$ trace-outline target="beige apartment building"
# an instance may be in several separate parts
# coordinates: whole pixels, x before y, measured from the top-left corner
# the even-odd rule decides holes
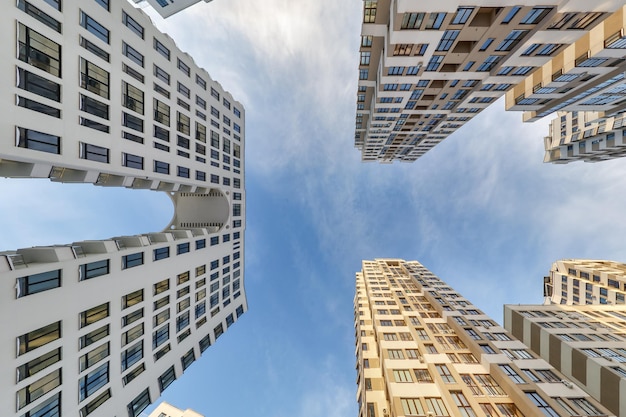
[[[606,407],[614,414],[621,417],[626,416],[626,305],[565,305],[551,304],[549,305],[505,305],[505,326],[514,336],[522,341],[536,354],[547,361]],[[578,410],[572,409],[569,415],[581,415]]]
[[[157,407],[148,417],[205,417],[191,409],[183,410],[179,409],[173,406],[166,402],[161,402]]]
[[[364,0],[361,39],[355,141],[364,161],[414,161],[458,129],[516,85],[525,83],[531,73],[549,63],[556,56],[622,7],[623,3],[617,0],[598,2],[571,0],[544,2],[532,0],[523,2],[479,0],[470,1],[448,0],[429,2],[414,0]],[[515,105],[524,105],[528,101],[521,100]]]
[[[574,43],[564,48],[548,62],[544,64],[506,94],[506,109],[524,111],[524,121],[534,121],[558,111],[560,116],[552,121],[549,136],[544,139],[546,153],[545,162],[566,163],[577,160],[594,162],[623,156],[625,147],[622,130],[626,83],[624,76],[626,65],[624,58],[626,50],[626,5],[592,28]]]
[[[356,293],[354,301],[359,417],[448,416],[508,416],[605,416],[614,415],[551,366],[470,302],[416,261],[393,259],[378,259],[373,261],[363,261],[362,270],[356,274]]]
[[[574,305],[597,304],[624,304],[626,296],[626,264],[612,261],[600,260],[566,259],[553,263],[548,277],[544,277],[544,293],[547,303]]]

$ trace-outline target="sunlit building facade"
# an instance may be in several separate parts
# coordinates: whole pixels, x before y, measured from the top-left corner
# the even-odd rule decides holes
[[[173,406],[166,402],[161,402],[157,407],[148,417],[205,417],[191,409],[183,410],[179,409]]]
[[[523,342],[536,354],[556,368],[570,380],[576,383],[615,415],[622,417],[626,416],[626,305],[565,305],[552,304],[548,305],[505,305],[505,327],[517,338]],[[582,415],[578,409],[572,408],[569,415]]]
[[[364,0],[363,19],[361,38],[355,141],[364,161],[414,161],[458,129],[516,85],[525,81],[534,71],[548,63],[566,48],[623,6],[622,1],[614,0],[602,2],[574,1],[553,1],[548,3],[532,0],[520,5],[512,2],[470,1],[449,0],[427,3],[415,0]]]
[[[0,112],[11,117],[0,118],[0,176],[16,178],[47,178],[52,181],[162,191],[171,198],[175,214],[162,231],[52,246],[24,248],[0,253],[0,359],[0,410],[2,414],[23,417],[77,416],[136,417],[176,379],[247,310],[243,281],[245,212],[244,165],[244,108],[186,54],[180,50],[170,37],[158,31],[144,13],[126,1],[80,0],[19,0],[4,8],[1,18],[4,48],[0,48]]]
[[[572,410],[576,410],[576,415],[598,416],[612,414],[580,388],[570,382],[543,359],[532,353],[527,347],[461,295],[417,262],[394,259],[379,259],[372,261],[363,261],[362,270],[356,274],[355,316],[357,395],[360,417],[442,416],[572,416]]]
[[[600,260],[567,259],[554,262],[548,276],[544,278],[544,293],[547,303],[575,305],[594,304],[625,304],[626,294],[626,264],[614,261]]]
[[[524,111],[524,121],[534,121],[558,111],[558,117],[552,121],[549,136],[545,138],[546,162],[566,163],[578,160],[593,162],[623,157],[625,146],[622,131],[624,104],[626,95],[625,62],[623,58],[626,51],[626,5],[615,12],[591,29],[575,42],[565,48],[506,94],[506,110]]]

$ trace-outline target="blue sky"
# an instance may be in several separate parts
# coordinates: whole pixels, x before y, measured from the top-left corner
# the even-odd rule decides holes
[[[201,3],[165,21],[151,13],[155,22],[246,107],[246,166],[247,222],[245,253],[246,270],[245,283],[250,310],[161,397],[180,408],[191,408],[210,417],[352,417],[356,415],[353,311],[354,277],[362,259],[393,257],[418,260],[501,323],[503,303],[541,303],[542,278],[556,259],[579,257],[624,260],[626,189],[624,161],[559,166],[543,164],[543,136],[547,134],[547,120],[531,124],[521,124],[521,114],[504,112],[501,100],[413,164],[361,164],[360,154],[353,146],[361,1],[247,0],[216,0],[208,4]],[[45,180],[1,180],[0,250],[162,230],[173,215],[169,197],[157,193],[49,183]]]

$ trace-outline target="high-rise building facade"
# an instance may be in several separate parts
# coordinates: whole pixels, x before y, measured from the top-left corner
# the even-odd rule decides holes
[[[555,367],[569,379],[577,384],[616,415],[622,417],[626,416],[626,305],[567,305],[552,304],[548,305],[505,305],[505,327],[535,353]],[[571,409],[571,415],[580,415],[579,410]]]
[[[560,116],[552,121],[549,135],[545,140],[546,157],[544,162],[565,163],[577,160],[592,162],[623,157],[625,147],[622,131],[624,100],[626,62],[623,58],[626,48],[626,7],[622,7],[587,32],[575,42],[564,48],[550,60],[506,93],[506,110],[524,111],[524,121],[533,121],[558,111]]]
[[[355,321],[357,368],[357,397],[360,417],[443,416],[572,416],[591,416],[612,415],[609,411],[540,358],[465,298],[417,262],[394,259],[379,259],[372,261],[363,261],[362,271],[356,274]]]
[[[191,409],[183,410],[179,409],[173,406],[166,402],[161,402],[156,408],[148,417],[205,417]]]
[[[243,247],[245,220],[244,160],[244,108],[166,35],[158,31],[144,13],[126,1],[90,0],[20,0],[4,8],[1,18],[4,47],[0,49],[0,112],[11,117],[0,117],[0,176],[22,178],[48,178],[53,181],[95,184],[166,192],[174,204],[174,216],[163,231],[55,246],[26,248],[0,253],[1,316],[0,356],[3,366],[0,378],[0,409],[3,414],[23,417],[80,416],[137,416],[248,309],[243,284]]]
[[[600,2],[557,0],[549,2],[527,1],[522,5],[514,2],[472,1],[449,0],[427,3],[415,0],[364,0],[363,22],[361,36],[355,143],[365,161],[414,161],[470,120],[477,114],[519,83],[523,83],[535,70],[550,63],[553,58],[623,6],[619,0]],[[529,100],[519,100],[515,105],[525,105]]]
[[[131,0],[137,3],[141,3],[146,2],[156,10],[162,17],[166,18],[193,5],[200,2],[201,0],[135,0]],[[204,0],[205,3],[211,2],[213,0]]]
[[[625,304],[626,294],[626,264],[612,261],[602,260],[566,259],[554,262],[548,276],[544,278],[544,297],[548,298],[548,303],[573,305],[596,304]]]

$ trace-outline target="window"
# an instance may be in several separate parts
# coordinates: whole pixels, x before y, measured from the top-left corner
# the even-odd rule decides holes
[[[182,358],[181,356],[181,361],[183,369],[184,370],[186,370],[195,360],[195,356],[193,348],[186,353]],[[217,327],[221,327],[221,325]],[[217,335],[216,338],[218,337]]]
[[[450,372],[447,366],[442,364],[436,364],[435,367],[437,370],[442,379],[443,379],[444,383],[454,383],[456,382],[454,378]]]
[[[450,393],[461,415],[465,417],[477,417],[470,405],[466,398],[461,391],[451,391]]]
[[[60,321],[48,325],[25,334],[17,338],[18,350],[18,356],[24,354],[44,345],[60,338],[61,336],[61,322]]]
[[[409,370],[393,370],[394,378],[395,382],[412,382],[411,374]]]
[[[157,78],[158,79],[162,81],[168,85],[170,84],[170,77],[168,73],[158,66],[154,64],[153,71],[154,69],[154,74]]]
[[[449,51],[460,32],[460,30],[445,30],[442,38],[437,47],[436,51]]]
[[[489,71],[494,68],[501,58],[501,56],[494,55],[490,55],[478,68],[477,71],[479,71],[484,72]]]
[[[143,289],[140,289],[125,295],[122,298],[122,309],[124,309],[135,305],[143,301],[144,297],[143,296]]]
[[[109,163],[109,149],[102,147],[81,142],[80,143],[80,158],[104,163]]]
[[[543,414],[549,417],[557,417],[560,415],[546,403],[540,395],[535,392],[530,391],[525,393],[528,398],[543,412]]]
[[[156,83],[153,83],[154,91],[160,94],[169,99],[170,97],[170,92]]]
[[[169,339],[169,324],[166,324],[166,325],[160,328],[153,332],[153,349],[156,348],[165,342]]]
[[[414,369],[415,381],[419,383],[433,383],[433,381],[432,377],[429,372],[428,369]]]
[[[449,414],[442,399],[437,397],[425,398],[428,411],[432,413],[436,416],[449,416]]]
[[[207,88],[206,81],[198,75],[196,75],[196,84],[200,86],[203,90],[206,90]]]
[[[151,402],[149,389],[147,388],[127,405],[128,412],[130,417],[137,417]]]
[[[401,29],[418,29],[421,27],[425,14],[423,13],[404,13],[402,22]],[[371,45],[371,39],[370,41],[370,47]]]
[[[123,24],[138,36],[142,39],[144,39],[144,28],[124,11],[122,11],[122,20]]]
[[[502,22],[503,24],[507,24],[511,22],[511,21],[519,11],[522,8],[519,6],[515,6],[511,8],[511,9],[507,14],[503,20]]]
[[[32,17],[56,31],[56,32],[61,33],[62,24],[50,16],[42,11],[38,8],[34,6],[26,0],[19,0],[17,4],[18,8],[23,11],[27,14]],[[52,6],[56,8],[53,4]]]
[[[79,383],[79,401],[83,401],[83,400],[91,395],[109,382],[109,366],[108,362],[107,362],[86,375],[80,378]]]
[[[20,409],[40,398],[57,387],[61,384],[61,369],[57,369],[49,374],[25,387],[21,389],[17,392],[17,407]]]
[[[418,398],[401,398],[401,404],[404,411],[404,415],[408,416],[417,415],[426,415],[422,404]]]
[[[122,48],[122,52],[124,56],[128,57],[129,59],[137,64],[143,68],[144,66],[144,56],[138,51],[129,45],[124,42],[123,43]]]
[[[446,16],[446,13],[430,13],[426,24],[425,29],[428,29],[437,30],[441,28],[443,21]]]
[[[19,49],[18,56],[19,60],[30,64],[49,73],[54,76],[61,77],[61,46],[44,36],[22,24],[18,22],[18,41]]]
[[[121,366],[122,372],[130,368],[136,363],[143,358],[143,341],[141,341],[129,348],[123,351],[121,355]]]
[[[81,349],[86,347],[108,336],[109,334],[109,324],[92,331],[83,336],[79,340],[79,346]]]
[[[82,264],[79,268],[79,280],[85,280],[108,274],[109,274],[110,261],[108,259],[85,264]]]
[[[169,174],[169,164],[164,162],[154,160],[154,172],[159,173],[165,174]]]
[[[18,67],[19,80],[18,85],[19,88],[58,102],[60,102],[60,96],[61,92],[60,85],[37,75],[29,72]]]
[[[496,51],[510,51],[515,48],[524,37],[528,34],[528,30],[513,30],[506,36],[504,40],[500,43],[496,49]]]
[[[106,99],[109,99],[109,83],[110,77],[107,71],[88,61],[81,57],[80,62],[81,80],[81,87]]]
[[[45,354],[22,365],[17,368],[17,381],[19,382],[25,379],[34,375],[61,360],[61,348],[57,348]]]
[[[39,151],[57,154],[60,154],[60,137],[29,129],[21,128],[21,127],[17,129],[18,136],[16,141],[18,147],[26,148]]]
[[[153,42],[154,49],[158,52],[169,61],[170,59],[170,50],[162,43],[158,40],[159,39],[154,38],[154,44]]]
[[[122,269],[125,269],[134,267],[143,264],[143,252],[139,252],[141,253],[130,254],[132,255],[127,255],[122,257]]]
[[[509,365],[500,365],[500,367],[506,375],[507,375],[517,384],[522,384],[527,382]]]
[[[84,311],[79,314],[79,318],[80,328],[85,327],[109,316],[109,302],[102,304]]]
[[[530,10],[526,16],[521,20],[520,24],[537,24],[542,20],[549,14],[552,9],[551,7],[535,7]]]
[[[190,91],[188,87],[187,87],[183,84],[179,82],[177,82],[177,91],[183,95],[188,98],[190,98]]]
[[[132,85],[122,81],[122,104],[124,107],[136,112],[142,115],[144,114],[144,94],[142,90]]]
[[[189,178],[190,176],[190,172],[189,168],[178,166],[177,169],[177,176],[185,178]]]
[[[140,323],[122,334],[122,347],[136,340],[144,334],[144,324]],[[141,311],[143,310],[138,310]]]
[[[109,30],[107,29],[85,13],[81,9],[80,14],[80,25],[101,40],[108,44],[109,44],[109,40],[110,34]]]
[[[176,378],[174,365],[172,366],[160,376],[158,380],[159,382],[159,388],[161,393],[173,382],[174,382]]]
[[[122,113],[123,117],[122,122],[123,126],[127,127],[131,129],[139,132],[143,132],[143,120],[140,118],[125,112]]]
[[[177,130],[182,133],[186,135],[190,135],[190,120],[189,116],[177,111]]]
[[[50,271],[18,278],[16,287],[17,291],[16,299],[18,298],[55,288],[61,287],[61,269],[58,270]]]
[[[169,256],[169,247],[164,247],[162,248],[158,248],[153,250],[153,260],[156,261],[170,257]]]
[[[167,126],[169,126],[170,122],[170,107],[166,104],[156,99],[153,99],[154,113],[154,120]],[[169,142],[169,136],[168,139]]]
[[[456,25],[458,25],[465,24],[468,20],[472,13],[474,9],[475,8],[469,7],[459,7],[455,15],[452,20],[451,24]]]
[[[122,153],[123,160],[122,165],[130,168],[139,169],[143,169],[143,157],[136,155],[126,153]]]

